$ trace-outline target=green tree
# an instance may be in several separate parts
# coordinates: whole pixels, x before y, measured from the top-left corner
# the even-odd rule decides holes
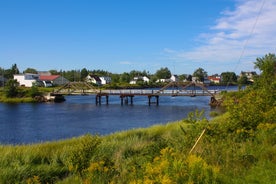
[[[247,76],[243,75],[241,76],[240,77],[238,80],[239,85],[245,85],[249,83]]]
[[[205,77],[207,77],[207,73],[203,68],[199,68],[195,70],[193,74],[193,76],[198,78],[199,80],[199,81],[203,82]]]
[[[120,82],[125,83],[129,83],[131,79],[130,80],[130,76],[129,73],[125,72],[122,74],[121,74],[120,78]]]
[[[48,71],[53,75],[59,75],[63,72],[62,71],[58,72],[57,70],[53,69]]]
[[[192,81],[192,75],[188,75],[187,78],[188,81]]]
[[[187,77],[185,74],[184,74],[180,75],[179,76],[179,81],[183,81],[188,78]]]
[[[120,75],[118,74],[113,74],[112,73],[111,78],[112,83],[119,83],[120,81]]]
[[[259,82],[263,84],[261,85],[266,85],[266,87],[270,86],[275,80],[276,72],[276,58],[275,54],[272,54],[270,53],[261,58],[258,58],[257,57],[256,62],[254,62],[255,66],[254,65],[255,69],[259,69],[261,72],[260,79],[259,77]]]
[[[18,64],[13,64],[11,68],[12,74],[19,74],[20,73],[18,68],[17,65]]]
[[[159,79],[169,79],[171,76],[171,72],[167,67],[163,68],[164,67],[160,68],[160,69],[156,71],[155,76]]]
[[[260,69],[261,73],[260,77],[256,79],[252,86],[245,91],[237,93],[234,98],[230,98],[226,100],[227,107],[229,114],[230,112],[231,120],[229,127],[230,131],[235,131],[238,129],[245,133],[250,132],[249,130],[255,129],[261,123],[276,123],[276,69],[275,67],[276,63],[276,59],[274,54],[268,54],[261,58],[257,58],[255,64],[255,68]]]
[[[11,79],[9,79],[6,84],[5,87],[5,93],[6,97],[10,98],[12,97],[16,97],[18,94],[18,90],[19,82],[18,84],[17,80]]]
[[[8,79],[13,79],[13,75],[15,74],[19,74],[19,69],[18,69],[16,64],[13,64],[11,68],[4,71],[4,77]]]
[[[32,68],[28,68],[22,72],[24,73],[28,73],[37,74],[38,73],[36,69]]]
[[[87,69],[85,68],[84,67],[81,71],[81,80],[83,80],[87,77],[89,73]]]
[[[225,85],[228,84],[233,84],[237,83],[237,77],[235,73],[233,72],[223,72],[222,74],[221,72],[221,76],[222,80],[221,78],[221,83]]]
[[[41,94],[38,89],[38,86],[37,85],[33,85],[30,90],[29,93],[32,98],[37,97],[35,96],[40,96]]]

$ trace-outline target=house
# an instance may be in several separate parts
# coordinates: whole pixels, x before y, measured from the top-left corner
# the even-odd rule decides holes
[[[215,84],[219,84],[221,81],[221,77],[219,76],[208,76],[208,78],[210,81],[211,82]]]
[[[178,76],[176,75],[172,75],[170,79],[172,82],[178,82],[179,80]]]
[[[57,86],[62,85],[63,85],[69,82],[69,80],[60,75],[40,75],[39,78],[43,83],[45,87]]]
[[[99,77],[96,75],[90,74],[85,78],[86,82],[92,83],[98,85],[102,85],[102,81],[101,81],[100,77]]]
[[[102,86],[103,85],[111,83],[111,77],[107,76],[101,76],[103,77],[99,77],[101,81]]]
[[[241,77],[242,76],[246,76],[248,80],[248,81],[253,82],[254,82],[254,77],[258,75],[257,74],[255,71],[247,72],[241,71],[240,76]]]
[[[161,82],[162,83],[167,82],[171,82],[171,79],[159,79],[155,82]]]
[[[37,83],[40,82],[39,77],[39,75],[37,74],[25,73],[27,74],[15,74],[14,76],[14,80],[17,80],[18,81],[20,86],[30,87],[34,86],[32,85]]]
[[[147,82],[147,83],[151,80],[146,76],[137,76],[139,77],[134,77],[133,80],[130,81],[130,84],[136,84],[137,82],[137,81],[141,80],[139,81]]]

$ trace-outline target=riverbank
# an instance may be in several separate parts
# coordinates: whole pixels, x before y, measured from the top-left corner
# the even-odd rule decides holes
[[[251,132],[250,139],[241,139],[242,132],[229,133],[225,127],[231,118],[227,113],[208,121],[199,117],[196,113],[192,113],[184,120],[166,124],[115,133],[107,136],[101,136],[87,135],[66,140],[39,144],[12,146],[0,146],[0,183],[58,183],[62,184],[69,183],[146,183],[150,182],[171,183],[250,183],[274,183],[276,176],[275,172],[276,166],[275,134],[276,128],[275,124],[260,124],[255,131]],[[195,145],[196,139],[200,140]]]

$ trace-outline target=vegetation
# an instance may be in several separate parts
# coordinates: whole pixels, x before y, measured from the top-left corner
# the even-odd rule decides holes
[[[51,92],[54,89],[52,88],[46,88],[34,86],[30,88],[22,87],[19,86],[17,81],[12,79],[10,80],[8,80],[5,87],[0,88],[0,102],[7,103],[32,103],[37,102],[37,98],[36,100],[34,97],[42,95],[42,94]]]
[[[117,133],[103,137],[92,135],[87,135],[77,138],[55,142],[30,145],[0,146],[0,183],[57,183],[61,184],[74,183],[131,183],[135,184],[154,183],[196,183],[201,184],[208,183],[240,183],[264,183],[271,184],[276,182],[276,63],[276,56],[269,54],[262,58],[257,58],[256,67],[261,70],[261,74],[254,84],[243,91],[224,94],[224,105],[227,112],[210,120],[205,119],[199,111],[189,114],[187,118],[177,122],[154,126],[146,129],[138,129]]]
[[[202,68],[198,68],[198,69],[194,71],[193,76],[199,78],[197,79],[202,82],[205,80],[203,79],[207,77],[207,72]]]

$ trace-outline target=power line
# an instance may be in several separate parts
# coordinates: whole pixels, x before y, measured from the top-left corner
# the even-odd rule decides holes
[[[246,48],[248,44],[249,40],[252,36],[254,32],[258,21],[264,6],[266,0],[263,0],[257,16],[254,23],[250,33],[244,45],[241,53],[237,63],[234,69],[234,71],[236,71],[241,61],[241,59],[243,56]],[[229,81],[226,87],[226,90],[229,85]]]

